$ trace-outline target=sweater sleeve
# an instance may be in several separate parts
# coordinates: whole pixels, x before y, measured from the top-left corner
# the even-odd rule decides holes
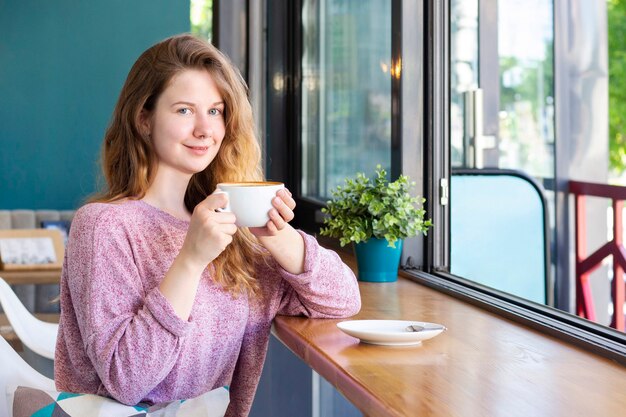
[[[248,415],[261,374],[260,369],[256,364],[263,363],[266,353],[271,323],[276,314],[289,315],[302,315],[314,318],[337,318],[350,316],[359,312],[361,304],[358,285],[352,270],[344,264],[336,253],[322,248],[312,236],[300,232],[305,242],[305,272],[297,275],[291,274],[274,262],[259,265],[257,272],[261,281],[262,301],[250,303],[249,316],[231,385],[231,400],[225,417]]]
[[[68,248],[67,261],[69,290],[85,349],[105,389],[113,397],[124,404],[135,404],[140,401],[165,378],[175,364],[181,345],[180,340],[188,330],[189,324],[178,317],[168,301],[156,287],[146,292],[134,257],[146,254],[134,253],[126,226],[106,209],[100,212],[86,210],[74,220]]]
[[[341,318],[355,315],[361,309],[361,302],[358,284],[355,276],[351,269],[346,265],[334,251],[321,247],[315,238],[300,231],[305,243],[305,255],[304,270],[302,274],[294,275],[279,267],[278,271],[286,283],[277,314],[288,315],[302,315],[313,318]]]

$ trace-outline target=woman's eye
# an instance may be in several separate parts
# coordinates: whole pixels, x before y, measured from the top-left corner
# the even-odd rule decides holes
[[[216,116],[221,114],[223,112],[219,109],[215,108],[209,110],[209,115]]]
[[[191,112],[192,111],[188,108],[182,108],[178,110],[178,113],[184,115],[190,114]]]

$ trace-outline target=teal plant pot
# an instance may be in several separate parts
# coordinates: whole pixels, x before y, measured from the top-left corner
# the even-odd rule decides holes
[[[389,247],[386,239],[371,238],[368,241],[360,243],[354,245],[357,260],[358,274],[358,280],[368,282],[393,282],[397,280],[398,271],[402,250],[403,240],[396,241],[395,248]]]

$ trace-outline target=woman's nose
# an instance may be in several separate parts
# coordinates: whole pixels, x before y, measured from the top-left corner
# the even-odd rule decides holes
[[[212,129],[210,119],[208,115],[198,114],[196,117],[194,129],[194,136],[202,139],[210,137],[212,133]]]

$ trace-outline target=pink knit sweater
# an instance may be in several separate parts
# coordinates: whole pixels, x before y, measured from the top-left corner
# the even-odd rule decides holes
[[[160,281],[181,249],[189,224],[139,200],[115,204],[90,203],[78,210],[72,224],[61,280],[61,316],[56,350],[55,377],[57,389],[61,390],[110,396],[125,404],[144,402],[157,403],[194,397],[220,386],[230,386],[231,401],[227,416],[245,416],[249,412],[266,354],[272,320],[277,315],[301,315],[318,318],[336,318],[354,315],[360,310],[360,298],[355,276],[336,254],[319,246],[314,238],[303,233],[306,248],[305,272],[294,276],[276,265],[257,267],[257,276],[263,296],[256,298],[241,296],[234,298],[213,282],[209,267],[203,273],[189,321],[181,320],[158,288]]]

